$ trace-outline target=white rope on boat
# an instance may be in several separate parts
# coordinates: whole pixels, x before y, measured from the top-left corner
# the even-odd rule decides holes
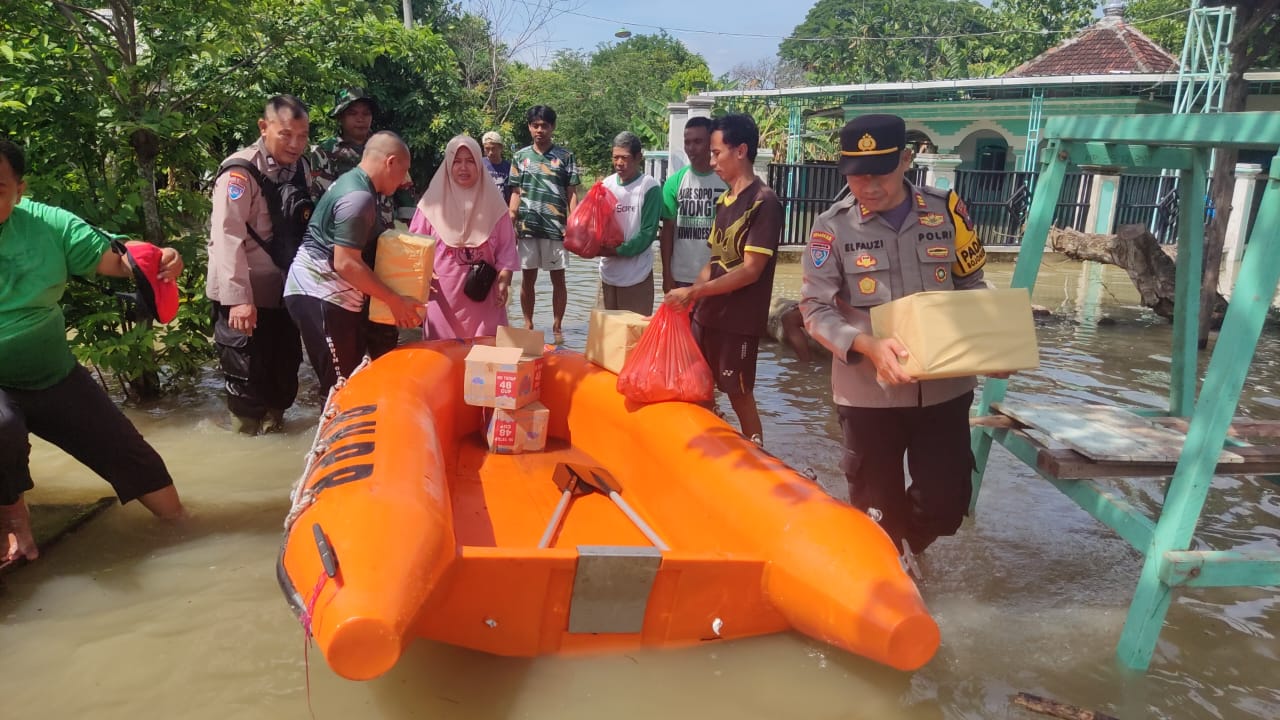
[[[291,508],[284,522],[286,534],[305,510],[315,501],[316,490],[307,488],[305,484],[315,462],[327,452],[328,446],[321,443],[321,439],[328,424],[337,414],[337,409],[333,402],[337,392],[347,384],[348,380],[369,365],[370,360],[366,357],[348,377],[340,377],[330,390],[325,402],[312,444],[306,455],[304,467],[300,476],[291,489]]]

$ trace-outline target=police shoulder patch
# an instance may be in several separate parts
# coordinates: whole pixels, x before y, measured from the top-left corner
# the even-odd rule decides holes
[[[965,277],[984,267],[986,260],[985,249],[976,234],[969,234],[956,245],[956,259],[953,269],[954,274],[959,277]]]
[[[833,234],[825,231],[815,230],[811,232],[809,244],[809,250],[810,258],[815,268],[822,268],[832,255],[832,244],[834,240]]]
[[[236,201],[243,197],[248,187],[248,179],[246,175],[234,171],[229,172],[227,195],[230,200]]]

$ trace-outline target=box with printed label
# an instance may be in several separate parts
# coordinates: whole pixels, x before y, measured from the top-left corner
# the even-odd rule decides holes
[[[587,360],[614,373],[619,373],[626,359],[630,355],[644,330],[650,322],[650,318],[631,311],[594,309],[590,317],[585,354]]]
[[[464,380],[464,402],[471,405],[506,409],[510,410],[520,408],[538,399],[540,394],[543,359],[544,334],[540,331],[530,331],[501,326],[497,331],[494,345],[474,345],[465,359]]]
[[[917,379],[933,379],[1010,372],[1038,367],[1038,351],[1029,293],[1025,288],[923,292],[910,295],[870,309],[873,334],[878,338],[895,338],[906,347],[910,355],[903,363],[907,374]]]
[[[388,229],[379,235],[374,271],[378,278],[399,295],[412,297],[425,305],[428,301],[437,239],[433,237]],[[377,298],[370,298],[369,318],[372,322],[393,325],[397,324],[389,306]]]
[[[549,409],[539,402],[535,401],[524,407],[516,410],[494,409],[486,430],[486,439],[491,452],[501,454],[515,454],[542,451],[545,447],[547,430],[549,422]]]

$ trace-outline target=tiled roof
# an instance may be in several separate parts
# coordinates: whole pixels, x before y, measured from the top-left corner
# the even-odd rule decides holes
[[[1179,61],[1138,29],[1125,23],[1122,16],[1109,14],[1076,36],[1047,51],[1007,73],[1003,77],[1029,77],[1153,73],[1177,72]]]

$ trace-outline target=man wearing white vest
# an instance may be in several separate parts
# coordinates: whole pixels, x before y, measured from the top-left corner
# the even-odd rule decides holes
[[[642,172],[643,158],[640,140],[633,133],[625,131],[615,137],[612,150],[612,163],[616,172],[604,180],[603,185],[617,198],[616,217],[624,241],[621,246],[601,250],[600,266],[603,307],[612,310],[629,310],[644,315],[652,314],[655,300],[653,244],[656,237],[663,203],[661,186],[657,181]]]

